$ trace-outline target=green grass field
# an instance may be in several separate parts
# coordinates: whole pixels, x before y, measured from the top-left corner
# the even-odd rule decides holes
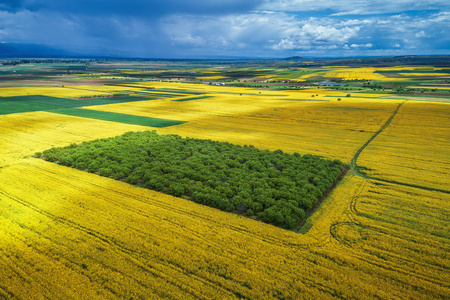
[[[77,100],[38,95],[26,95],[28,96],[5,97],[0,97],[0,115],[5,115],[7,114],[40,111],[51,111],[63,108],[72,108],[88,106],[113,104],[126,102],[145,101],[152,100],[152,98],[131,96],[126,96],[103,98],[96,98]]]
[[[182,124],[186,122],[146,117],[108,112],[91,110],[87,109],[77,108],[69,108],[67,109],[59,109],[51,112],[61,114],[75,116],[100,120],[117,122],[136,125],[155,127],[165,127]]]
[[[164,127],[182,124],[182,121],[178,121],[154,118],[138,116],[107,112],[83,109],[80,108],[97,105],[103,105],[129,102],[153,100],[145,97],[128,96],[105,98],[94,98],[90,99],[76,100],[37,95],[31,96],[6,97],[0,98],[0,115],[40,111],[45,111],[68,115],[76,116],[95,119],[138,125],[154,127]]]

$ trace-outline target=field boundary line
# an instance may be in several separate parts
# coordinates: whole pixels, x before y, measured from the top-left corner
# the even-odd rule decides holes
[[[373,180],[378,181],[384,182],[392,184],[404,186],[421,189],[430,191],[434,191],[443,193],[450,194],[450,190],[446,190],[437,188],[435,188],[424,186],[413,184],[412,184],[390,180],[364,175],[363,177],[369,179]]]

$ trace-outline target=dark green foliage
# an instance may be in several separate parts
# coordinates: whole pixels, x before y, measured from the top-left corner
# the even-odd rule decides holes
[[[278,150],[272,152],[259,150],[251,146],[241,146],[223,142],[186,138],[175,135],[159,135],[155,131],[135,133],[130,132],[118,137],[85,142],[79,145],[73,144],[63,148],[53,148],[38,154],[46,160],[73,167],[126,182],[187,199],[227,211],[234,211],[258,218],[262,221],[287,228],[294,228],[305,215],[305,211],[309,210],[332,185],[344,169],[344,165],[338,160],[331,161],[312,155],[288,154]]]

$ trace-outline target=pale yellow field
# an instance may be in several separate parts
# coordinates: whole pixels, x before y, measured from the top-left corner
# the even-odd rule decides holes
[[[98,95],[108,95],[108,93],[96,91],[86,90],[79,89],[79,87],[15,87],[11,88],[0,88],[0,93],[2,97],[24,96],[27,95],[41,95],[54,97],[67,98],[75,98],[85,96]]]
[[[119,135],[127,131],[131,131],[148,130],[148,127],[111,122],[68,116],[46,112],[34,112],[30,113],[14,114],[0,116],[0,152],[0,168],[4,166],[16,163],[26,156],[32,156],[35,152],[42,151],[57,146],[63,146],[72,143],[78,143],[82,141]]]
[[[412,70],[423,71],[427,70],[428,71],[436,71],[446,69],[444,68],[429,66],[395,66],[393,67],[387,67],[377,68],[377,69],[385,71],[393,71]]]
[[[325,70],[303,75],[296,80],[300,81],[304,81],[312,77],[320,76],[334,78],[340,78],[344,80],[367,80],[390,81],[400,81],[409,80],[406,78],[398,78],[388,77],[375,72],[380,71],[399,71],[399,74],[406,77],[429,76],[443,76],[448,77],[449,73],[442,73],[438,72],[430,73],[425,73],[420,71],[438,71],[444,68],[426,67],[421,67],[417,66],[413,67],[360,67],[354,68],[342,66],[328,66],[322,68],[327,69],[335,69],[337,70],[329,71]],[[412,71],[410,70],[417,71],[416,73],[401,73],[401,71]]]
[[[246,218],[124,183],[30,157],[33,153],[57,146],[121,134],[128,131],[150,130],[154,128],[66,116],[45,112],[0,115],[0,299],[353,299],[447,299],[450,295],[450,250],[448,223],[450,215],[450,194],[362,178],[352,170],[310,218],[299,234]],[[159,88],[182,88],[207,93],[211,98],[182,102],[167,99],[91,107],[100,110],[187,121],[185,124],[158,129],[159,133],[170,133],[254,145],[258,148],[315,154],[349,162],[355,154],[386,122],[402,99],[379,99],[370,94],[347,98],[343,92],[321,89],[294,91],[260,91],[249,89],[166,83],[146,83]],[[406,101],[387,127],[362,151],[357,164],[371,169],[368,174],[375,177],[448,190],[449,144],[449,104]]]

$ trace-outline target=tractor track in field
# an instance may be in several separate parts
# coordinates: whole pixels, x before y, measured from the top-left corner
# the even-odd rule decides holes
[[[0,194],[46,217],[57,223],[61,224],[90,236],[99,242],[114,248],[114,250],[120,253],[139,269],[157,278],[161,278],[165,280],[170,284],[175,286],[186,292],[196,299],[205,299],[200,296],[188,290],[179,283],[176,279],[164,274],[164,272],[160,267],[147,265],[142,259],[142,255],[135,252],[133,248],[128,247],[115,238],[107,235],[69,219],[64,217],[58,216],[46,210],[42,209],[28,201],[15,196],[4,191],[0,190]],[[213,285],[213,283],[208,279],[201,276],[197,276],[194,278],[207,285]],[[167,261],[167,265],[172,268],[181,273],[186,271]],[[120,270],[104,265],[104,266],[132,279],[129,275],[124,273]],[[140,285],[144,288],[149,288],[148,284],[147,284],[141,280],[136,280],[136,283]],[[232,289],[223,287],[222,290],[232,293],[235,293]],[[116,294],[116,291],[110,291]]]

